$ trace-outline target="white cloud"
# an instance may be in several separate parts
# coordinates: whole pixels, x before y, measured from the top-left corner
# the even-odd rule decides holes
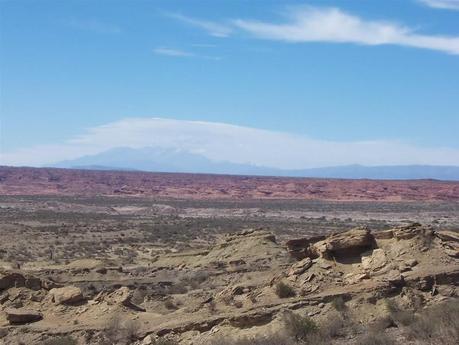
[[[459,165],[459,149],[445,148],[423,148],[399,141],[377,140],[353,142],[341,142],[320,140],[292,134],[220,123],[195,121],[186,121],[157,118],[130,118],[89,129],[84,133],[60,145],[43,145],[2,153],[0,157],[1,165],[26,165],[39,166],[88,155],[100,153],[112,148],[121,147],[141,148],[146,147],[156,147],[183,150],[204,155],[211,160],[253,164],[263,166],[293,169],[350,164],[379,165],[427,164],[438,165]]]
[[[430,7],[440,9],[459,10],[459,0],[420,0],[418,1]]]
[[[195,56],[194,54],[189,52],[177,49],[168,48],[162,47],[158,47],[153,50],[155,54],[162,55],[177,57],[190,57]]]
[[[211,36],[218,37],[222,38],[227,37],[232,33],[232,27],[222,24],[210,21],[197,19],[191,17],[173,13],[170,13],[166,15],[182,22],[202,29],[208,32]]]
[[[350,43],[366,45],[384,45],[388,44],[436,50],[452,54],[459,54],[459,36],[423,35],[408,27],[392,22],[366,20],[334,8],[299,7],[289,12],[287,22],[279,24],[252,20],[233,20],[234,25],[258,38],[291,42],[321,42]]]
[[[206,59],[218,61],[222,59],[221,57],[198,54],[178,49],[172,48],[160,47],[156,47],[153,51],[155,54],[173,57],[192,57]]]

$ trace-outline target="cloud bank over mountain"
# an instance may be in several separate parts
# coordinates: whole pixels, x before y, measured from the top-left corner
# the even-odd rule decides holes
[[[216,162],[226,162],[283,169],[301,169],[342,165],[359,164],[370,166],[383,165],[459,165],[459,148],[421,147],[401,141],[393,140],[379,140],[348,142],[343,142],[315,139],[300,135],[214,122],[188,121],[159,118],[127,118],[122,120],[91,128],[62,144],[42,145],[1,153],[0,164],[5,165],[40,166],[51,165],[66,160],[73,160],[84,156],[98,154],[119,147],[139,149],[147,147],[185,152],[201,156]]]

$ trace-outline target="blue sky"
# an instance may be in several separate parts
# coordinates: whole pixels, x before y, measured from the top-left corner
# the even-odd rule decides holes
[[[40,147],[64,145],[96,128],[132,118],[162,118],[189,121],[217,122],[281,132],[325,142],[348,143],[375,141],[397,143],[427,150],[435,158],[437,149],[449,152],[441,163],[459,164],[459,2],[454,0],[328,1],[150,1],[0,0],[1,64],[1,152],[8,164],[29,164],[28,158],[15,159],[16,152],[26,150],[34,156]],[[347,163],[369,163],[351,157]],[[399,157],[381,163],[406,162]],[[428,163],[436,161],[412,161],[407,156],[406,163]],[[30,160],[30,164],[42,164],[47,162]]]

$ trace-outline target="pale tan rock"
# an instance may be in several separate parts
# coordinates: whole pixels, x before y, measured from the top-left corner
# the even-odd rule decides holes
[[[100,301],[102,300],[107,302],[109,304],[115,304],[122,305],[133,310],[145,312],[145,309],[137,305],[132,302],[133,292],[127,287],[122,287],[117,290],[105,296],[99,295],[96,299]]]
[[[385,276],[385,280],[389,282],[390,284],[398,286],[403,285],[404,281],[404,278],[400,271],[396,270],[392,270]]]
[[[448,231],[442,230],[444,231],[440,231],[436,232],[436,236],[442,240],[442,241],[453,242],[459,242],[459,232]]]
[[[289,276],[300,275],[302,274],[312,266],[312,260],[308,257],[292,265],[288,273]]]
[[[347,284],[355,284],[365,279],[368,279],[369,277],[368,273],[364,272],[352,272],[344,276],[344,278]]]
[[[356,228],[349,231],[332,235],[323,240],[312,245],[311,251],[316,255],[322,257],[334,257],[338,256],[343,257],[347,257],[354,256],[358,253],[360,253],[372,248],[374,245],[374,238],[368,229],[362,228]]]
[[[72,286],[65,287],[59,288],[54,288],[49,291],[49,295],[51,296],[52,300],[55,304],[73,304],[78,303],[84,300],[82,293],[80,288]]]
[[[376,272],[382,270],[387,264],[387,258],[385,253],[384,250],[378,248],[372,251],[371,255],[363,256],[361,261],[363,269],[370,272]]]

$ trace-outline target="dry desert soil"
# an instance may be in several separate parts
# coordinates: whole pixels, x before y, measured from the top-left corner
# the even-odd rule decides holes
[[[76,344],[199,345],[382,344],[457,344],[459,339],[459,183],[433,180],[403,181],[344,180],[153,173],[0,167],[0,344],[38,344],[53,345]]]

